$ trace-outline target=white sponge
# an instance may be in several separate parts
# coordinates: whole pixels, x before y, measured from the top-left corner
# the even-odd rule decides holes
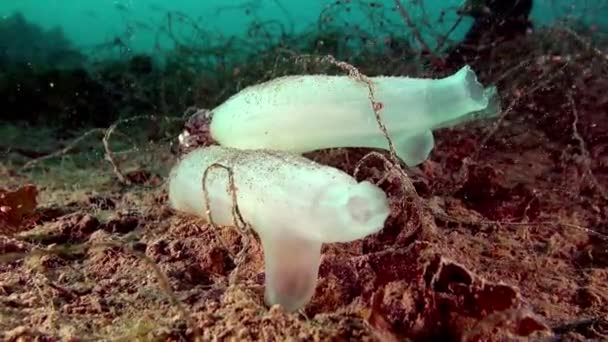
[[[289,311],[297,310],[307,303],[313,295],[316,283],[322,243],[352,241],[377,232],[381,229],[390,212],[386,194],[376,186],[366,181],[359,183],[351,176],[337,169],[315,163],[303,157],[287,152],[260,150],[240,150],[216,146],[196,149],[185,156],[171,171],[169,182],[169,200],[173,209],[205,217],[207,209],[202,184],[204,172],[213,164],[219,164],[232,170],[238,205],[244,220],[249,223],[261,239],[264,254],[266,277],[266,301],[269,305],[280,304]],[[207,193],[213,221],[221,225],[233,225],[232,204],[228,172],[223,167],[209,170],[206,181]]]
[[[220,145],[244,149],[270,149],[302,153],[326,148],[349,147],[363,147],[388,149],[388,142],[379,128],[369,97],[368,85],[349,76],[307,75],[282,77],[244,89],[213,110],[210,128],[211,135]],[[398,156],[410,167],[426,160],[434,145],[432,130],[483,117],[492,117],[500,113],[496,89],[492,87],[485,88],[478,82],[475,74],[468,65],[452,75],[439,79],[431,79],[400,77],[370,77],[375,97],[382,108],[380,114],[394,143]]]

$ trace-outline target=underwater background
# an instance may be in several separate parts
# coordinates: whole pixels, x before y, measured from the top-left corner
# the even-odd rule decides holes
[[[0,2],[0,339],[8,341],[35,340],[215,341],[354,340],[389,341],[461,341],[527,339],[545,341],[608,340],[608,91],[608,0],[348,0],[320,1],[256,0],[148,0],[22,0]],[[497,87],[501,109],[499,115],[435,130],[433,150],[423,164],[409,168],[387,151],[358,148],[327,149],[304,154],[305,158],[377,184],[388,196],[391,212],[381,232],[353,242],[324,245],[315,295],[303,310],[293,314],[265,306],[263,249],[251,230],[222,227],[176,213],[168,204],[167,181],[170,170],[190,148],[217,143],[210,136],[208,112],[247,87],[288,75],[316,74],[442,78],[453,74],[468,64],[482,85]]]
[[[156,48],[156,36],[166,24],[168,14],[184,15],[189,19],[185,24],[175,17],[174,28],[183,39],[198,34],[192,29],[194,25],[214,36],[246,38],[251,25],[271,22],[276,26],[267,26],[266,31],[277,38],[280,34],[300,34],[304,32],[314,32],[320,15],[327,10],[329,15],[340,11],[340,7],[351,7],[349,12],[340,14],[341,20],[336,25],[359,25],[364,32],[376,25],[373,21],[368,20],[371,13],[376,12],[378,20],[393,22],[400,20],[397,12],[385,9],[394,5],[392,0],[372,1],[289,1],[282,0],[224,1],[219,0],[205,1],[178,0],[169,2],[160,0],[154,1],[133,0],[129,1],[106,1],[100,0],[71,3],[59,0],[51,1],[24,0],[20,1],[6,1],[0,4],[0,16],[5,20],[16,12],[23,14],[28,21],[46,30],[60,28],[76,48],[88,50],[120,36],[134,52],[154,53]],[[570,16],[589,25],[607,26],[606,11],[601,1],[540,0],[534,2],[530,17],[535,24],[551,24]],[[461,0],[426,0],[408,9],[414,22],[422,19],[429,22],[434,32],[447,32],[458,18],[454,9],[462,4]],[[459,41],[472,24],[471,18],[464,18],[450,38]],[[387,30],[404,35],[408,33],[403,27],[393,26]],[[162,47],[169,48],[173,46],[164,36]],[[368,8],[370,3],[377,4],[376,10]],[[13,38],[17,39],[18,35],[13,34]],[[443,20],[438,20],[443,13]],[[421,29],[423,35],[428,33]],[[337,10],[331,11],[332,6]]]
[[[239,88],[261,80],[262,64],[269,65],[271,58],[308,53],[320,55],[330,54],[339,59],[352,62],[359,57],[357,65],[365,69],[377,63],[373,58],[392,55],[385,70],[365,70],[372,74],[403,74],[403,68],[393,64],[413,61],[415,55],[428,48],[442,54],[457,44],[467,45],[466,32],[483,32],[488,40],[502,39],[492,36],[495,29],[490,25],[475,27],[475,15],[461,10],[468,5],[459,1],[415,1],[408,5],[405,19],[392,0],[378,1],[353,1],[285,2],[269,0],[224,3],[211,1],[195,2],[181,0],[169,3],[148,1],[109,1],[69,3],[58,1],[31,1],[5,2],[1,4],[0,61],[5,68],[11,69],[4,79],[29,79],[30,85],[13,94],[15,87],[2,87],[3,97],[13,109],[6,114],[7,119],[18,118],[34,121],[43,117],[33,112],[47,111],[56,112],[45,121],[70,126],[108,124],[117,118],[137,112],[153,110],[175,115],[182,112],[189,106],[212,107]],[[538,0],[531,3],[526,18],[535,29],[568,22],[596,31],[605,31],[607,26],[606,4],[601,1],[584,2]],[[32,103],[29,92],[41,82],[50,82],[54,72],[67,68],[72,70],[57,74],[65,80],[56,82],[69,88],[80,87],[86,98],[73,99],[70,95],[48,102]],[[217,83],[231,82],[227,74],[236,70],[243,73],[237,87]],[[225,87],[223,94],[203,95],[207,87]],[[136,85],[137,91],[123,89],[126,81]],[[67,89],[51,89],[48,95],[72,91]],[[484,21],[500,23],[502,14]],[[164,81],[165,90],[161,95],[159,87]],[[161,96],[173,99],[159,103]],[[202,84],[201,76],[209,78]]]

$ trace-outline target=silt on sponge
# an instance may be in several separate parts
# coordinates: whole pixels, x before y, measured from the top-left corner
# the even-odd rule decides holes
[[[368,85],[349,76],[302,75],[282,77],[246,88],[233,96],[212,111],[210,129],[211,137],[223,146],[245,149],[270,149],[302,153],[326,148],[347,147],[362,147],[388,149],[388,143],[379,128],[369,97]],[[369,77],[374,90],[375,98],[382,106],[380,114],[394,143],[398,156],[409,166],[414,166],[426,160],[434,145],[433,130],[480,118],[496,116],[501,110],[495,86],[484,88],[477,80],[476,76],[469,66],[465,66],[451,76],[439,79],[429,79],[402,77]]]
[[[321,244],[325,243],[353,241],[381,230],[390,212],[386,194],[376,186],[366,181],[358,182],[351,176],[337,169],[319,164],[289,152],[263,150],[240,150],[217,146],[196,149],[183,157],[172,170],[169,179],[169,200],[173,209],[206,218],[207,207],[202,185],[205,170],[217,163],[232,170],[238,206],[244,220],[253,228],[260,238],[264,254],[265,272],[265,300],[268,305],[279,304],[289,311],[294,311],[304,306],[314,294],[320,261]],[[233,225],[232,210],[233,206],[229,183],[229,174],[225,169],[216,168],[209,171],[205,181],[213,221],[221,225]]]

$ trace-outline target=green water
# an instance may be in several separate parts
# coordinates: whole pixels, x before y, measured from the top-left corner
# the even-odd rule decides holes
[[[245,37],[252,24],[272,21],[280,24],[289,33],[305,32],[315,28],[321,12],[327,8],[336,7],[336,1],[321,0],[315,1],[262,0],[236,1],[209,0],[205,1],[189,0],[164,1],[160,0],[101,0],[79,1],[45,0],[24,0],[20,1],[3,1],[0,5],[0,16],[6,20],[12,13],[20,12],[30,21],[46,29],[58,27],[64,30],[66,37],[80,47],[87,49],[112,41],[119,37],[135,51],[149,52],[156,51],[159,35],[162,47],[171,45],[161,28],[167,27],[169,13],[175,15],[172,24],[173,30],[183,37],[193,37],[193,24],[216,37]],[[564,1],[536,0],[532,14],[534,22],[546,24],[567,16],[575,17],[591,24],[601,24],[601,18],[606,18],[606,10],[597,10],[605,6],[606,1]],[[458,18],[453,9],[461,4],[462,0],[401,0],[415,22],[427,21],[421,30],[430,40],[434,32],[446,32],[453,26]],[[377,3],[382,6],[374,12],[385,14],[384,20],[398,25],[400,19],[394,10],[394,0],[377,1],[351,1],[351,11],[341,13],[337,25],[359,25],[364,28],[378,24],[370,21],[368,4]],[[458,40],[471,25],[471,18],[464,18],[449,37]],[[408,28],[395,25],[391,30],[407,36]],[[279,25],[268,28],[271,33],[279,34]],[[188,19],[179,19],[180,14]]]

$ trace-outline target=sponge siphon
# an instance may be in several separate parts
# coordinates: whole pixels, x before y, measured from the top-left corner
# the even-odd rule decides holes
[[[265,268],[265,300],[268,305],[279,304],[289,311],[294,311],[304,306],[313,296],[317,279],[321,253],[321,245],[325,243],[353,241],[377,232],[382,228],[390,212],[387,196],[382,190],[368,181],[358,182],[351,176],[337,169],[319,164],[293,153],[267,150],[241,150],[217,146],[196,149],[183,157],[172,169],[169,179],[169,200],[172,207],[176,210],[206,218],[209,208],[212,221],[220,225],[232,225],[234,221],[231,185],[235,188],[237,205],[243,218],[259,236],[263,248]],[[231,170],[234,184],[230,184],[229,172],[223,168],[209,168],[217,164]],[[202,185],[204,174],[209,169],[205,181],[208,203]]]

